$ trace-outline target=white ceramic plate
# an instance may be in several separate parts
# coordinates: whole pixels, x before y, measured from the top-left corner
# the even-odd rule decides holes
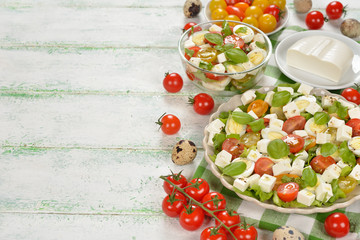
[[[290,213],[309,214],[323,212],[327,212],[335,210],[339,208],[343,208],[348,206],[357,200],[360,200],[360,187],[358,184],[354,190],[345,198],[338,199],[333,205],[325,207],[292,208],[286,208],[280,207],[270,202],[262,202],[254,198],[244,195],[237,193],[236,194],[243,199],[256,204],[262,207],[284,213]],[[218,178],[225,187],[232,191],[234,191],[232,184],[233,179],[229,177],[225,177],[220,171],[215,164],[208,156],[214,154],[214,149],[207,144],[209,136],[209,133],[204,129],[204,135],[203,144],[205,151],[205,158],[209,166],[212,173]],[[221,104],[215,113],[210,116],[209,123],[218,117],[221,112],[227,111],[231,111],[240,105],[243,105],[241,101],[241,95],[234,95],[228,102]],[[342,96],[330,93],[326,90],[317,88],[311,91],[311,94],[319,96],[328,95],[335,96],[342,99],[346,101]],[[266,93],[274,88],[274,86],[270,87],[264,87],[255,90],[262,93]],[[355,106],[357,104],[349,103]]]
[[[265,33],[268,35],[274,34],[275,33],[282,29],[285,26],[289,19],[289,10],[287,6],[286,6],[283,14],[282,17],[277,25],[276,29],[273,31],[269,33]],[[209,5],[211,1],[208,1],[203,11],[204,11],[204,14],[207,21],[211,21],[211,14],[210,10]]]
[[[324,88],[329,90],[340,89],[348,87],[354,85],[354,83],[360,82],[360,46],[358,43],[351,39],[342,35],[330,32],[320,31],[321,30],[316,31],[312,30],[313,31],[306,31],[293,34],[281,41],[276,48],[275,53],[275,59],[278,66],[283,73],[288,77],[297,82],[303,83],[317,87]],[[302,38],[312,36],[317,35],[331,37],[337,39],[343,42],[353,50],[354,56],[351,67],[348,70],[343,76],[337,83],[324,78],[293,67],[288,66],[286,63],[286,58],[287,50],[297,41]]]

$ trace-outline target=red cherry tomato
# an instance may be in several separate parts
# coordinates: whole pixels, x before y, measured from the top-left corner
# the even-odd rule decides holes
[[[227,240],[226,233],[224,229],[220,228],[219,229],[215,227],[206,227],[202,232],[200,238],[200,240]]]
[[[221,222],[232,230],[236,228],[235,224],[236,225],[239,224],[241,221],[239,214],[235,211],[230,212],[228,211],[219,211],[217,215],[218,218]],[[218,226],[220,225],[220,221],[219,223],[216,219],[215,221],[215,225]]]
[[[197,46],[192,47],[188,48],[189,50],[194,51],[194,52],[192,56],[189,56],[186,52],[185,54],[185,58],[188,60],[190,60],[191,57],[196,57],[198,52],[201,48]]]
[[[228,5],[225,10],[227,11],[229,15],[234,15],[238,17],[241,21],[245,18],[245,13],[240,9],[234,6],[230,5]]]
[[[308,13],[306,17],[305,22],[308,28],[312,30],[316,30],[321,28],[323,26],[324,22],[324,17],[322,13],[318,11],[312,11]]]
[[[311,160],[310,164],[313,170],[317,173],[318,173],[322,174],[325,170],[325,169],[331,165],[336,163],[336,162],[331,156],[325,157],[321,155],[318,155]]]
[[[181,174],[181,172],[177,174],[174,174],[167,176],[167,180],[168,180],[177,186],[181,188],[182,188],[186,187],[188,183],[186,177]],[[174,190],[174,186],[169,183],[165,181],[164,180],[163,187],[164,189],[167,194],[172,194]]]
[[[165,197],[162,203],[162,209],[165,214],[170,217],[179,217],[180,214],[184,207],[187,203],[185,196],[182,193],[178,192],[174,192],[176,193],[169,195]]]
[[[205,73],[206,78],[210,78],[208,79],[219,81],[224,79],[227,78],[226,76],[217,74],[209,73]]]
[[[247,226],[246,227],[242,225],[241,227],[236,227],[233,233],[235,236],[237,240],[257,240],[257,231],[255,227],[247,224]]]
[[[201,202],[204,204],[204,207],[212,211],[223,210],[224,210],[226,206],[226,202],[225,198],[221,193],[215,192],[208,192],[203,198]],[[206,215],[211,216],[206,211],[205,214]]]
[[[242,48],[244,47],[244,40],[240,37],[236,35],[228,35],[230,36],[226,36],[223,41],[225,45],[226,44],[234,44],[235,47]]]
[[[238,157],[243,153],[245,146],[245,145],[241,143],[239,139],[233,138],[226,138],[222,145],[222,150],[224,150],[228,152],[232,155],[232,159],[234,159]]]
[[[296,153],[303,149],[305,142],[305,140],[301,137],[297,135],[293,134],[290,134],[281,138],[284,142],[288,144],[291,153]]]
[[[350,119],[346,124],[348,126],[352,127],[352,137],[359,136],[360,136],[360,119],[356,118],[352,118],[354,119]]]
[[[204,196],[208,193],[209,193],[209,185],[206,180],[205,180],[201,178],[195,178],[197,179],[192,179],[188,184],[188,186],[192,185],[194,186],[188,187],[185,190],[185,191],[189,196],[193,198],[197,201],[201,201]]]
[[[188,36],[189,34],[189,36],[195,32],[201,31],[203,29],[200,26],[194,27],[198,24],[194,22],[190,22],[186,24],[183,28],[183,32],[184,32],[189,29],[191,29],[193,30],[190,30]]]
[[[254,171],[255,173],[260,175],[261,177],[264,174],[273,175],[272,167],[274,164],[274,162],[270,159],[266,157],[261,157],[255,162]]]
[[[278,6],[273,4],[271,5],[270,5],[264,10],[264,14],[270,14],[274,16],[277,22],[279,22],[280,18],[280,16],[282,12]]]
[[[170,114],[163,114],[158,120],[156,123],[156,124],[160,125],[161,129],[165,134],[170,135],[177,133],[180,129],[181,127],[181,123],[179,119],[174,115]]]
[[[183,80],[181,76],[177,73],[166,73],[163,81],[163,85],[166,90],[171,93],[175,93],[180,91],[182,89],[183,85]]]
[[[295,116],[290,118],[285,121],[283,125],[282,130],[289,134],[290,134],[295,130],[303,130],[305,126],[306,122],[306,121],[305,117],[298,115],[300,116]]]
[[[335,213],[330,214],[326,219],[324,223],[324,227],[327,233],[331,236],[335,238],[340,238],[345,236],[349,233],[350,229],[350,223],[348,217],[344,214],[339,212],[335,212]]]
[[[341,94],[344,98],[351,102],[356,103],[358,106],[360,103],[360,94],[356,89],[352,88],[346,88],[346,90],[345,88]]]
[[[252,4],[252,0],[240,0],[240,2],[242,2],[246,3],[250,6]]]
[[[210,113],[213,110],[214,106],[214,102],[213,98],[209,95],[205,93],[199,93],[201,94],[197,94],[194,98],[189,97],[189,103],[193,104],[193,108],[195,112],[202,115],[206,115]]]
[[[241,1],[239,0],[225,0],[227,5],[230,6],[228,5],[233,5]]]
[[[195,205],[191,205],[186,208],[184,208],[180,214],[179,220],[180,224],[183,228],[187,230],[192,231],[199,229],[202,225],[204,221],[204,218],[205,216],[203,211],[199,206]]]
[[[284,183],[280,185],[277,189],[277,194],[280,199],[285,202],[289,202],[295,200],[299,191],[299,186],[298,184],[293,182],[288,182],[290,183]]]
[[[338,1],[333,1],[328,4],[326,8],[326,13],[328,17],[328,18],[333,20],[335,19],[339,19],[342,15],[344,11],[344,8],[342,3]]]

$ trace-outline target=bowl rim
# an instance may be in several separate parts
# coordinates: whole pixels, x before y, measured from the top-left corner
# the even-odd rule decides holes
[[[229,22],[236,23],[249,27],[253,30],[258,31],[256,32],[261,33],[265,40],[268,46],[267,55],[265,59],[258,65],[250,69],[240,72],[228,73],[224,73],[214,72],[209,70],[203,69],[193,64],[185,58],[184,54],[182,52],[182,48],[184,48],[181,44],[181,43],[185,36],[188,36],[188,34],[191,30],[191,28],[190,28],[183,33],[180,38],[178,42],[178,50],[182,60],[193,67],[204,72],[223,76],[229,76],[229,77],[240,74],[244,74],[249,73],[262,67],[268,63],[271,57],[272,53],[272,45],[271,41],[267,35],[264,32],[257,28],[249,24],[237,21],[227,20],[225,21]],[[226,20],[211,20],[213,21],[202,22],[194,26],[194,28],[198,26],[202,26],[206,24],[210,24],[218,22],[222,22]]]
[[[227,109],[228,106],[236,104],[241,103],[241,98],[242,94],[232,96],[227,102],[221,104],[216,111],[210,117],[208,123],[204,129],[204,137],[202,142],[204,150],[204,155],[205,159],[209,166],[211,171],[221,182],[226,188],[234,192],[242,199],[256,204],[266,209],[268,209],[283,213],[292,213],[305,214],[322,213],[329,212],[341,208],[347,207],[356,201],[360,200],[360,186],[357,184],[356,188],[359,194],[355,195],[348,199],[343,202],[337,202],[338,200],[331,206],[318,207],[296,208],[286,208],[278,206],[273,203],[266,202],[262,202],[258,199],[235,192],[233,187],[223,176],[220,172],[215,164],[209,157],[209,153],[210,147],[207,143],[208,138],[209,134],[206,130],[207,126],[215,119],[216,119],[221,112]],[[357,107],[357,105],[348,101],[340,95],[331,93],[325,89],[319,88],[314,88],[310,94],[319,96],[328,95],[336,97],[341,99]],[[258,89],[249,89],[265,93],[275,88],[277,86],[265,86]],[[346,197],[349,198],[350,196]]]

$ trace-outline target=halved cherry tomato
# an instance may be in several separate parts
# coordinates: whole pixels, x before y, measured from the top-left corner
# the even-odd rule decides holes
[[[360,136],[360,119],[354,118],[352,119],[351,119],[345,124],[348,126],[352,127],[352,137],[359,136]]]
[[[238,2],[240,3],[236,3],[234,6],[238,8],[244,12],[244,14],[246,10],[249,6],[250,5],[244,2]]]
[[[245,17],[245,13],[240,9],[234,6],[228,5],[230,6],[227,6],[225,10],[227,11],[229,15],[235,15],[241,20]]]
[[[221,75],[210,73],[205,73],[205,76],[210,79],[218,81],[221,80],[225,79],[227,76]]]
[[[310,136],[308,136],[304,138],[305,142],[305,150],[307,151],[312,148],[316,146],[316,137],[314,136],[308,135]]]
[[[244,144],[246,146],[244,147],[250,148],[252,146],[256,145],[257,143],[260,139],[260,134],[259,132],[255,133],[253,132],[249,132],[244,134],[240,137],[240,142]]]
[[[215,211],[224,210],[226,206],[226,200],[224,196],[220,193],[216,192],[210,192],[203,197],[201,202],[203,203],[205,208],[209,209],[211,211]],[[209,213],[205,212],[205,215],[210,216],[211,216]]]
[[[250,103],[250,104],[247,109],[247,112],[253,111],[258,117],[260,117],[264,115],[267,111],[269,107],[268,103],[260,99],[259,99]]]
[[[282,184],[283,184],[282,179],[283,176],[286,176],[290,178],[298,178],[300,177],[294,174],[282,174],[274,176],[276,177],[276,181],[274,186],[273,189],[273,190],[277,190],[278,187]]]
[[[345,176],[340,176],[338,182],[339,188],[346,194],[347,194],[353,191],[357,185],[357,181],[353,178],[349,176],[343,177]]]
[[[264,124],[266,128],[269,124],[270,119],[266,118],[262,118],[264,119]],[[253,132],[250,126],[251,125],[247,125],[246,131],[249,132]]]
[[[322,174],[325,170],[325,169],[331,165],[336,163],[336,162],[331,156],[325,157],[321,155],[318,155],[311,160],[310,164],[313,170],[317,173],[318,173]]]
[[[209,192],[209,185],[206,180],[205,180],[201,178],[195,178],[197,179],[192,179],[188,184],[187,186],[193,185],[190,187],[185,188],[185,191],[186,193],[197,201],[201,201],[204,196]],[[199,186],[196,186],[197,185]]]
[[[236,35],[228,35],[230,36],[226,36],[223,41],[224,44],[230,44],[230,43],[235,45],[235,47],[243,48],[244,44],[244,40],[240,37]]]
[[[303,130],[305,126],[306,122],[306,121],[305,117],[298,115],[300,116],[295,116],[288,119],[284,122],[282,130],[289,134],[290,134],[295,130]]]
[[[232,155],[232,159],[234,159],[238,157],[243,153],[245,145],[241,143],[239,139],[233,138],[228,138],[223,142],[222,146],[222,150],[224,150],[228,152]]]
[[[192,56],[192,57],[196,57],[198,52],[201,48],[197,46],[193,46],[195,47],[191,47],[187,49],[194,51],[193,55]],[[190,60],[191,57],[185,52],[185,58],[188,60]]]
[[[289,202],[295,200],[299,191],[299,186],[298,184],[293,182],[288,182],[290,183],[284,183],[280,185],[277,189],[277,194],[280,199],[285,202]]]
[[[255,163],[254,171],[255,173],[260,175],[261,177],[264,174],[273,175],[273,172],[272,167],[274,164],[274,162],[270,159],[266,157],[260,157]]]
[[[199,57],[202,61],[209,62],[211,63],[217,59],[217,53],[216,49],[210,47],[208,48],[200,48],[198,52],[197,53],[197,57]]]
[[[186,73],[189,79],[192,81],[195,79],[195,76],[192,72],[186,71]]]
[[[305,140],[301,137],[297,135],[293,134],[289,134],[289,135],[282,137],[282,140],[286,143],[288,144],[291,153],[296,153],[303,149],[305,142]]]

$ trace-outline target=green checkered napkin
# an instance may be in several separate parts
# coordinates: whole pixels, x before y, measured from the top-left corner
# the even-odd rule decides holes
[[[216,176],[212,174],[205,159],[203,159],[196,170],[194,177],[200,177],[206,179],[209,183],[213,191],[218,191],[226,196],[228,207],[232,209],[237,209],[238,212],[243,215],[247,223],[253,224],[257,227],[268,230],[273,231],[279,227],[285,225],[293,226],[303,233],[306,239],[311,240],[329,240],[334,238],[328,236],[325,232],[323,225],[326,218],[330,213],[322,213],[306,215],[296,214],[287,214],[278,212],[260,207],[254,203],[243,200],[240,198],[233,192],[224,187]],[[281,83],[295,83],[287,77],[278,69],[273,56],[272,56],[268,65],[265,71],[265,75],[260,84],[262,86],[266,86],[277,85]],[[341,239],[353,240],[360,239],[360,200],[347,207],[336,210],[345,213],[349,218],[351,222],[355,225],[354,233],[348,235]],[[290,26],[275,34],[270,37],[274,49],[281,40],[296,32],[305,31],[305,29],[295,26]]]

